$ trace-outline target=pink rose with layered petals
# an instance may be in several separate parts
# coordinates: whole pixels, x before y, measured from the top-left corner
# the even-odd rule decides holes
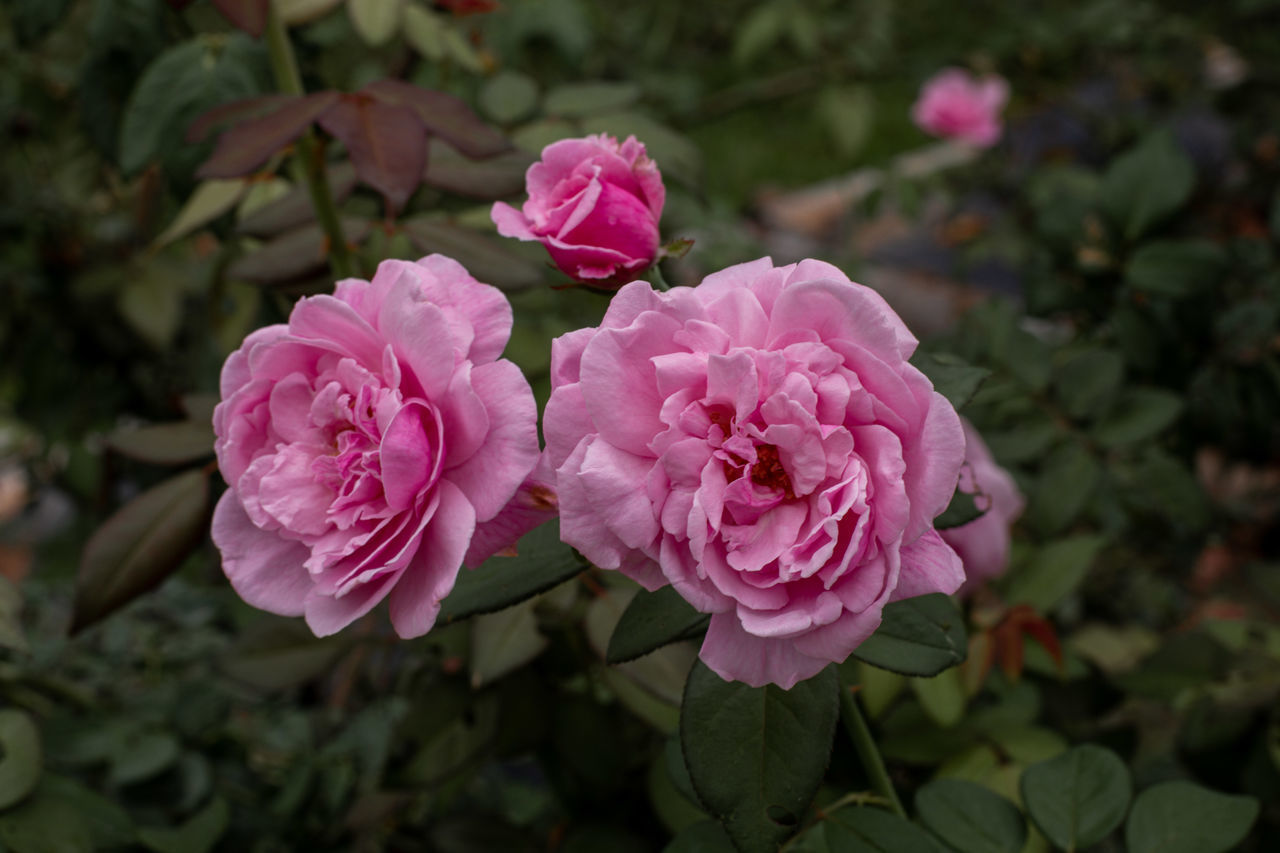
[[[658,223],[665,201],[665,189],[657,165],[645,154],[645,147],[631,135],[620,145],[615,138],[603,134],[554,142],[542,150],[541,161],[528,168],[525,185],[529,197],[520,212],[504,202],[495,203],[490,214],[501,235],[543,244],[558,268],[575,279],[589,283],[621,283],[648,267],[655,259],[659,243]]]
[[[316,635],[333,634],[389,597],[390,618],[399,636],[414,637],[429,631],[466,555],[469,566],[489,555],[471,547],[479,524],[498,516],[539,460],[535,401],[525,377],[513,363],[499,358],[512,329],[511,307],[499,290],[474,280],[458,262],[434,254],[417,262],[384,261],[371,281],[349,279],[338,282],[334,293],[299,300],[286,323],[257,330],[227,359],[221,374],[221,401],[213,416],[219,467],[229,486],[214,512],[212,534],[233,587],[251,605],[286,616],[303,615]]]
[[[877,628],[886,602],[959,587],[964,578],[959,558],[931,526],[956,488],[964,450],[963,430],[953,408],[907,360],[918,343],[881,297],[826,263],[810,260],[779,268],[766,258],[711,274],[698,287],[655,292],[645,282],[633,282],[616,293],[600,327],[571,332],[552,343],[552,394],[543,419],[548,457],[557,470],[562,538],[601,568],[619,569],[651,590],[670,583],[698,610],[713,614],[700,656],[719,675],[758,686],[771,682],[787,688],[844,658]]]
[[[957,139],[979,147],[990,147],[999,139],[1002,129],[1000,114],[1009,96],[1008,82],[997,75],[988,75],[980,79],[961,69],[949,68],[941,71],[925,83],[917,100],[912,108],[912,118],[919,128],[934,136]]]
[[[976,428],[966,419],[962,419],[966,444],[964,465],[961,470],[958,490],[974,496],[978,508],[985,511],[982,516],[964,525],[940,531],[943,538],[961,558],[967,578],[959,593],[968,595],[977,585],[1003,574],[1008,565],[1012,525],[1021,515],[1025,505],[1023,497],[1011,475],[996,463]]]

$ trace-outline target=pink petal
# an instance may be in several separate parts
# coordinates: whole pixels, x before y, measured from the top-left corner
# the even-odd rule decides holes
[[[930,529],[910,544],[901,548],[901,570],[891,600],[899,600],[936,592],[947,594],[954,593],[965,580],[964,567],[958,555],[942,538],[936,530]]]
[[[233,489],[223,494],[215,508],[211,530],[213,542],[221,553],[223,570],[233,587],[242,599],[254,607],[284,616],[298,616],[303,614],[303,603],[312,587],[312,580],[302,565],[309,555],[308,549],[299,543],[262,530],[251,523]]]
[[[397,634],[404,639],[422,636],[433,626],[443,599],[452,590],[466,550],[475,528],[475,512],[463,493],[447,481],[439,483],[440,503],[423,536],[418,550],[390,593],[390,617]]]
[[[753,687],[761,687],[771,683],[788,690],[798,682],[813,677],[829,664],[830,660],[808,656],[798,651],[792,641],[757,637],[745,632],[735,614],[731,612],[713,615],[698,657],[723,679],[741,681]]]

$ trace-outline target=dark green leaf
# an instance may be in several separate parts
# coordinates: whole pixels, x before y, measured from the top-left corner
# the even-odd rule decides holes
[[[55,799],[71,807],[93,839],[97,848],[115,848],[124,847],[134,842],[136,834],[127,812],[113,801],[70,778],[48,773],[41,779],[38,796]]]
[[[641,589],[632,599],[610,637],[606,659],[608,663],[615,664],[635,659],[665,645],[698,633],[709,620],[709,616],[696,610],[670,585],[651,592]]]
[[[106,443],[112,450],[134,459],[155,464],[178,464],[196,461],[213,455],[213,443],[215,438],[211,423],[205,422],[182,421],[148,426],[114,433],[107,438]]]
[[[517,545],[517,555],[513,557],[493,556],[475,569],[462,569],[452,591],[442,603],[439,618],[443,624],[481,613],[493,612],[515,604],[559,584],[582,571],[583,565],[570,547],[560,541],[558,519],[540,525],[520,539]]]
[[[1078,419],[1092,416],[1106,409],[1114,399],[1123,379],[1124,363],[1120,355],[1113,351],[1099,348],[1091,348],[1075,354],[1056,368],[1053,380],[1053,389],[1068,415]]]
[[[160,158],[169,171],[178,175],[189,175],[207,154],[207,147],[182,144],[186,129],[197,116],[222,103],[259,93],[263,56],[260,46],[244,36],[237,35],[230,38],[198,38],[168,50],[149,66],[132,93],[123,118],[120,140],[120,163],[126,173],[135,173],[153,159]]]
[[[459,261],[478,280],[508,290],[525,288],[541,283],[545,278],[545,268],[509,246],[510,241],[505,241],[489,234],[449,223],[416,217],[402,221],[402,226],[419,251],[443,253]]]
[[[910,362],[927,376],[934,385],[934,389],[943,395],[957,408],[961,408],[968,402],[991,373],[988,369],[971,365],[957,356],[947,353],[934,353],[917,350]]]
[[[1194,187],[1195,175],[1193,165],[1167,130],[1153,134],[1112,162],[1104,178],[1101,197],[1102,208],[1120,228],[1126,239],[1133,241],[1178,209],[1187,201]]]
[[[1125,830],[1125,839],[1130,853],[1225,853],[1243,840],[1259,815],[1259,803],[1253,797],[1222,794],[1186,781],[1171,781],[1154,786],[1142,792],[1136,800]]]
[[[317,638],[300,621],[263,616],[248,627],[220,662],[221,669],[234,679],[265,690],[284,690],[299,686],[327,672],[341,653],[348,647],[349,642],[339,636]]]
[[[2,708],[0,712],[0,811],[7,809],[27,796],[35,787],[40,778],[42,763],[41,743],[40,734],[30,716],[23,711],[13,708]]]
[[[627,108],[640,97],[640,88],[632,83],[616,83],[595,82],[563,85],[550,90],[545,97],[543,107],[546,115],[573,118]]]
[[[693,785],[703,803],[721,822],[742,853],[775,853],[778,843],[795,832],[826,771],[838,712],[838,680],[833,667],[785,691],[772,684],[757,689],[738,682],[726,682],[699,661],[688,678],[680,722],[681,743]]]
[[[208,479],[204,471],[191,470],[169,479],[143,493],[116,512],[96,531],[85,546],[77,577],[71,630],[75,632],[97,621],[160,583],[173,572],[205,533],[209,508]]]
[[[883,610],[882,622],[876,632],[854,651],[853,656],[871,665],[902,674],[929,677],[964,661],[967,654],[967,640],[963,617],[949,597],[936,593],[889,603]]]
[[[938,531],[963,526],[981,517],[986,512],[978,507],[973,496],[957,488],[945,511],[934,519],[934,526]]]
[[[139,839],[145,847],[158,853],[208,853],[226,831],[230,816],[230,811],[225,800],[218,796],[199,812],[177,828],[143,828],[138,831]]]
[[[1216,245],[1202,241],[1160,241],[1142,245],[1134,252],[1125,269],[1126,283],[1135,290],[1145,293],[1176,298],[1188,296],[1196,292],[1211,288],[1219,281],[1225,261],[1225,254]]]
[[[1015,805],[1003,797],[978,784],[957,779],[937,779],[919,790],[915,797],[916,812],[922,823],[960,853],[1020,853],[1026,840],[1027,830],[1025,820]]]
[[[64,16],[72,0],[17,0],[8,4],[14,31],[20,44],[29,45],[41,39],[55,27]]]
[[[829,853],[945,853],[945,848],[924,830],[896,814],[870,807],[844,807],[824,817],[821,826]]]
[[[180,745],[171,734],[163,732],[140,732],[125,739],[117,745],[108,776],[109,783],[114,786],[128,785],[148,780],[171,767],[180,756]]]
[[[426,184],[451,192],[475,198],[494,200],[520,193],[524,189],[526,171],[535,159],[527,152],[513,151],[479,161],[473,161],[462,156],[440,139],[432,140],[423,180]]]
[[[1007,585],[1005,597],[1010,604],[1027,603],[1040,612],[1047,612],[1078,587],[1087,574],[1104,542],[1103,537],[1091,535],[1078,535],[1055,541],[1039,551],[1030,563],[1012,575]]]
[[[13,809],[0,813],[0,842],[12,853],[91,853],[94,848],[94,841],[86,822],[82,820],[74,805],[63,800],[39,793]]]
[[[693,824],[680,831],[664,849],[663,853],[736,853],[736,848],[721,824],[711,819]]]
[[[537,108],[539,92],[537,81],[527,75],[512,70],[504,70],[493,76],[479,92],[479,106],[489,118],[502,124],[510,124],[527,117]]]
[[[1031,494],[1031,507],[1028,518],[1041,532],[1052,535],[1066,528],[1082,511],[1096,488],[1101,475],[1101,469],[1094,455],[1082,444],[1071,441],[1056,448],[1044,461]]]
[[[1093,434],[1098,442],[1107,447],[1117,447],[1154,438],[1178,419],[1183,409],[1183,401],[1176,393],[1157,388],[1138,387],[1127,390],[1121,397],[1118,403],[1094,429]]]
[[[1029,815],[1039,830],[1056,846],[1068,851],[1076,851],[1101,841],[1117,827],[1124,818],[1132,793],[1129,771],[1119,757],[1108,749],[1089,744],[1074,747],[1056,758],[1030,766],[1022,775],[1021,794]]]

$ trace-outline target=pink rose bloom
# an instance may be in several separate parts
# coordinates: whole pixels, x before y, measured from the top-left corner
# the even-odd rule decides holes
[[[212,535],[233,588],[251,605],[286,616],[303,615],[316,635],[332,635],[388,597],[390,618],[399,636],[409,638],[429,631],[465,557],[473,565],[489,554],[469,550],[478,524],[498,516],[539,460],[535,402],[527,381],[515,364],[499,358],[513,325],[510,305],[499,290],[476,281],[454,260],[435,254],[414,263],[392,260],[381,263],[372,281],[340,280],[334,293],[299,300],[286,323],[257,330],[227,359],[221,374],[221,401],[213,415],[218,463],[229,486],[213,514]]]
[[[942,537],[959,555],[963,563],[967,580],[959,592],[967,596],[977,585],[1003,574],[1008,564],[1012,525],[1023,513],[1024,499],[1010,474],[997,464],[976,428],[966,419],[962,419],[966,444],[965,463],[961,470],[958,490],[974,496],[976,505],[984,511],[983,515],[965,525],[940,531]]]
[[[665,189],[657,165],[645,154],[645,147],[631,135],[620,146],[616,139],[602,134],[552,143],[543,150],[541,161],[532,165],[525,176],[528,198],[520,212],[503,202],[495,203],[490,214],[502,236],[543,243],[558,268],[576,280],[598,284],[623,282],[648,267],[656,257],[659,241],[658,223],[665,201]]]
[[[879,295],[828,264],[810,260],[776,269],[766,257],[710,275],[697,287],[655,293],[645,281],[628,284],[615,295],[600,327],[567,333],[552,343],[552,394],[543,420],[549,458],[557,470],[562,538],[601,568],[619,569],[650,590],[671,583],[696,609],[713,615],[699,656],[723,678],[788,687],[845,658],[879,626],[883,605],[910,596],[957,590],[964,578],[959,558],[931,526],[956,487],[964,450],[964,436],[955,410],[907,360],[918,342]]]
[[[949,68],[941,71],[925,83],[917,100],[912,108],[912,117],[917,126],[929,134],[941,137],[958,139],[978,147],[990,147],[999,139],[1002,129],[1000,114],[1009,96],[1008,83],[1002,78],[993,74],[980,79],[961,69]]]

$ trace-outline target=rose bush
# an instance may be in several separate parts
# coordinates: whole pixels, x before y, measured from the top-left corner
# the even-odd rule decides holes
[[[965,457],[957,489],[972,496],[984,515],[966,524],[941,531],[942,537],[959,555],[964,566],[966,580],[960,591],[961,595],[970,593],[977,585],[1003,574],[1008,564],[1012,524],[1021,516],[1025,501],[1011,475],[996,462],[976,428],[966,419],[962,419],[965,439]]]
[[[286,323],[257,330],[226,361],[221,374],[221,401],[213,415],[219,468],[230,487],[216,506],[211,533],[233,587],[251,605],[283,615],[302,615],[318,636],[336,632],[389,596],[391,622],[403,638],[429,631],[465,557],[473,565],[489,555],[471,547],[477,524],[497,516],[533,469],[539,457],[535,403],[527,381],[515,364],[499,358],[513,325],[510,305],[499,290],[476,281],[454,260],[434,254],[417,262],[384,261],[371,281],[340,280],[334,293],[299,300]],[[482,536],[490,552],[509,543]]]
[[[600,284],[625,282],[654,262],[659,244],[658,224],[665,201],[665,189],[657,165],[646,155],[645,147],[632,136],[620,145],[615,138],[603,134],[554,142],[543,150],[540,161],[529,168],[526,178],[527,199],[520,212],[504,202],[494,203],[491,216],[503,236],[542,243],[559,269],[577,280]]]
[[[655,292],[645,282],[633,282],[616,293],[600,327],[574,331],[553,341],[552,394],[543,419],[548,455],[557,472],[562,537],[600,567],[621,570],[650,590],[671,583],[696,609],[713,614],[700,656],[722,678],[788,687],[846,656],[876,629],[886,602],[936,591],[954,592],[964,579],[959,558],[931,526],[956,488],[965,445],[958,414],[907,359],[918,343],[881,297],[826,263],[810,260],[776,269],[767,257],[710,275],[697,288]]]
[[[980,79],[961,69],[948,67],[926,81],[912,109],[913,120],[922,130],[935,136],[957,139],[979,147],[988,147],[997,143],[1002,131],[1000,115],[1009,96],[1008,83],[998,75],[989,75]]]

